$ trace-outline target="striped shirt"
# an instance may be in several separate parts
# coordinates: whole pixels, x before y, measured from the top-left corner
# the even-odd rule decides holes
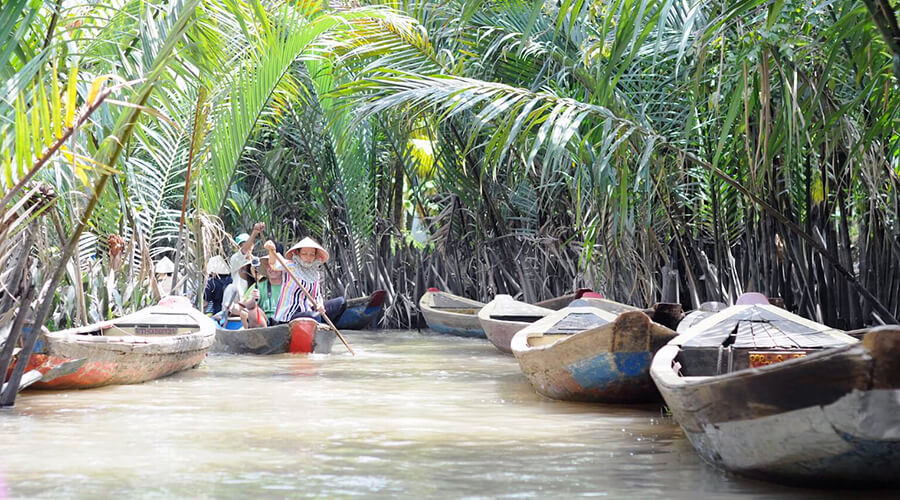
[[[311,303],[290,274],[285,271],[284,280],[274,318],[276,322],[288,322],[296,313],[316,311],[316,304]],[[316,299],[316,303],[320,305],[324,303],[321,289],[319,272],[315,269],[305,269],[292,262],[287,262],[288,267],[300,280],[300,284]],[[284,270],[280,263],[275,262],[272,266],[273,270]]]

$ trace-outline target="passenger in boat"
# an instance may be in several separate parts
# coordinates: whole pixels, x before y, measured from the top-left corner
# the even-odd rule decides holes
[[[206,267],[208,276],[204,292],[203,301],[204,299],[203,310],[206,314],[211,315],[221,311],[223,295],[226,288],[232,281],[228,265],[223,257],[216,255],[209,259]]]
[[[161,297],[168,296],[171,292],[173,285],[171,281],[174,271],[174,264],[171,260],[164,256],[158,261],[154,265],[158,289]]]
[[[223,293],[222,304],[222,310],[213,317],[224,325],[228,317],[240,317],[244,328],[254,328],[267,326],[268,322],[263,311],[258,305],[260,293],[256,286],[256,280],[252,268],[259,265],[259,260],[253,257],[253,260],[236,269],[232,270],[232,283],[228,285]]]
[[[269,263],[270,259],[268,255],[264,255],[259,258],[260,264],[258,270],[258,280],[255,287],[259,292],[260,296],[258,300],[259,304],[267,318],[269,323],[273,323],[275,314],[283,283],[283,271],[276,271],[272,269]],[[276,242],[276,252],[280,254],[277,249],[280,244]]]
[[[239,249],[230,257],[230,269],[239,269],[251,261],[252,257],[252,251],[257,235],[265,230],[265,224],[261,222],[257,222],[252,229],[251,234],[243,233],[239,234],[235,239]],[[233,282],[236,277],[232,274]]]
[[[279,261],[275,244],[269,240],[263,245],[267,251],[271,268],[275,271],[284,271],[284,279],[274,319],[276,323],[286,323],[299,318],[307,317],[315,319],[320,322],[324,322],[323,313],[334,322],[338,320],[346,308],[346,301],[342,296],[325,301],[322,291],[321,267],[329,258],[328,251],[308,236],[289,249],[284,260],[290,272],[286,271]],[[314,298],[314,302],[309,300],[301,289],[301,285]],[[300,279],[299,283],[292,278],[291,273]]]

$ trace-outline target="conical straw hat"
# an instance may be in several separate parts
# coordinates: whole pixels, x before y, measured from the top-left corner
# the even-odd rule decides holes
[[[174,273],[174,264],[171,260],[164,256],[163,258],[158,261],[155,265],[155,272],[159,274],[169,274]]]
[[[313,239],[306,237],[288,250],[285,256],[288,260],[292,258],[292,253],[303,248],[313,248],[317,250],[317,255],[323,262],[327,262],[329,259],[329,255],[327,251]]]
[[[207,273],[213,273],[221,275],[225,275],[230,274],[229,267],[222,256],[217,255],[212,257],[211,257],[207,263]]]

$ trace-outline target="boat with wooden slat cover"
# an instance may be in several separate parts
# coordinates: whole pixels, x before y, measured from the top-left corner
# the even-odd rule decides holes
[[[247,354],[268,355],[292,352],[303,353],[330,354],[336,338],[336,333],[329,325],[323,324],[315,325],[311,341],[304,342],[302,338],[296,338],[310,334],[301,327],[293,327],[293,333],[291,324],[280,324],[269,327],[231,330],[217,328],[214,342],[211,353]],[[314,320],[308,321],[311,325]]]
[[[36,382],[30,387],[48,389],[85,388],[107,385],[141,383],[198,366],[206,356],[215,339],[215,323],[197,310],[184,297],[167,297],[156,306],[152,306],[117,319],[83,327],[42,334],[29,362],[29,369],[35,368],[45,374],[64,365],[79,361],[77,370],[66,375]]]
[[[478,318],[487,338],[496,348],[505,353],[512,354],[510,344],[512,338],[516,333],[530,324],[550,314],[554,310],[518,301],[505,294],[500,294],[478,311]]]
[[[430,287],[418,302],[429,328],[439,333],[468,337],[487,338],[478,318],[477,313],[483,307],[484,303],[438,290]]]
[[[674,332],[663,326],[652,322],[646,314],[620,304],[623,313],[612,312],[594,307],[578,306],[577,300],[574,305],[548,315],[516,333],[511,341],[511,348],[523,371],[538,393],[556,399],[613,403],[653,401],[659,396],[648,374],[650,361],[655,351],[675,336]]]
[[[668,406],[701,457],[719,468],[757,478],[799,485],[850,484],[867,486],[900,484],[900,326],[874,328],[859,341],[839,331],[808,320],[766,303],[741,303],[705,318],[671,341],[655,355],[651,368],[652,376]]]
[[[335,325],[340,330],[348,329],[355,330],[364,329],[372,323],[383,309],[385,300],[387,294],[385,290],[377,290],[368,296],[351,299],[347,301],[347,305],[344,312],[340,316]]]

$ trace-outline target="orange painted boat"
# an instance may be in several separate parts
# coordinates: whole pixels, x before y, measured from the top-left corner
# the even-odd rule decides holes
[[[215,323],[197,310],[184,297],[167,297],[156,306],[152,306],[117,319],[83,327],[42,334],[26,369],[36,369],[44,374],[73,361],[84,360],[79,369],[67,375],[33,383],[32,388],[53,389],[87,388],[108,385],[141,383],[195,367],[203,361],[215,339]]]

